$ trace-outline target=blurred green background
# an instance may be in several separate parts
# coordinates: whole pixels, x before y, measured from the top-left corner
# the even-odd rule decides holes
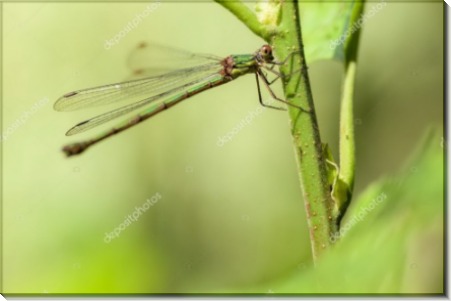
[[[254,52],[264,43],[227,11],[215,3],[162,3],[109,50],[104,47],[105,40],[111,39],[137,15],[145,10],[149,3],[118,4],[104,3],[5,3],[3,11],[3,293],[217,293],[238,292],[257,286],[264,292],[272,290],[264,284],[311,265],[310,246],[286,111],[264,110],[222,147],[217,141],[259,108],[254,76],[248,76],[200,95],[124,133],[99,144],[78,157],[66,159],[60,150],[64,144],[92,137],[98,129],[72,138],[63,136],[67,129],[79,122],[103,111],[99,108],[68,113],[55,112],[52,107],[57,98],[70,91],[125,80],[131,72],[127,64],[131,51],[143,40],[156,42],[197,52],[223,55]],[[357,148],[356,197],[374,180],[399,171],[429,125],[443,126],[443,3],[395,3],[387,2],[386,7],[367,21],[361,34],[355,108]],[[330,144],[337,158],[338,113],[342,70],[339,62],[326,61],[310,64],[309,68],[322,139]],[[162,198],[108,243],[103,239],[149,198],[158,193]]]

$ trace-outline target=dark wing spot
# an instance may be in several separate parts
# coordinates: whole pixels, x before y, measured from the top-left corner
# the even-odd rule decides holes
[[[78,92],[74,91],[72,92],[70,92],[64,95],[65,98],[68,98],[78,94]]]

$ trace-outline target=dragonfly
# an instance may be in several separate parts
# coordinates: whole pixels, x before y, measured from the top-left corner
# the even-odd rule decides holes
[[[183,68],[165,73],[128,81],[78,90],[65,94],[55,102],[54,107],[55,111],[70,111],[112,103],[132,97],[139,100],[81,122],[77,124],[67,131],[66,136],[81,133],[139,109],[146,107],[134,116],[109,130],[96,136],[91,139],[66,145],[62,150],[68,157],[80,154],[90,147],[112,136],[122,132],[158,114],[195,95],[227,83],[247,74],[255,74],[260,105],[277,109],[284,109],[263,103],[259,78],[264,83],[272,98],[282,103],[297,107],[284,99],[277,96],[269,86],[283,75],[273,69],[276,65],[283,65],[288,58],[284,62],[279,62],[274,59],[272,46],[265,44],[252,54],[230,55],[224,58],[200,54],[192,54],[191,57],[195,57],[203,62],[193,67]],[[275,74],[275,78],[270,81],[263,70]],[[298,107],[301,111],[310,112],[302,108]]]

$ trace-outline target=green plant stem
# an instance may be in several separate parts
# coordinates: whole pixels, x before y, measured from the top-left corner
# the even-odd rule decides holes
[[[348,197],[343,204],[338,204],[339,208],[338,224],[345,213],[351,200],[355,177],[355,150],[354,121],[353,107],[354,95],[354,90],[356,74],[358,48],[360,33],[360,26],[352,35],[346,46],[345,59],[345,75],[341,101],[340,117],[339,146],[339,166],[340,164],[339,178],[348,185],[349,193]],[[358,3],[358,9],[354,10],[355,16],[351,19],[356,20],[362,17],[364,8],[364,0],[360,3]]]
[[[331,244],[330,240],[331,234],[336,231],[332,218],[332,201],[327,176],[325,160],[323,153],[319,130],[314,108],[313,98],[311,90],[303,48],[298,7],[297,1],[285,1],[282,6],[282,13],[279,25],[279,33],[273,36],[272,42],[278,57],[287,57],[292,51],[299,50],[299,55],[294,55],[292,63],[281,66],[281,72],[286,75],[291,73],[291,76],[285,78],[284,85],[285,97],[290,103],[311,111],[311,113],[306,113],[293,106],[288,106],[293,141],[298,167],[300,180],[303,192],[304,202],[307,218],[314,262],[316,262],[319,257]],[[292,72],[300,68],[301,72]]]
[[[255,13],[245,5],[239,1],[214,0],[228,10],[240,20],[253,32],[267,41],[269,40],[270,34],[264,25],[260,23]]]
[[[303,195],[311,242],[313,259],[315,263],[322,253],[326,251],[331,245],[331,235],[337,230],[332,216],[333,205],[330,193],[326,169],[325,159],[323,155],[322,147],[307,70],[302,41],[298,7],[297,1],[284,1],[281,6],[281,14],[276,16],[271,20],[277,20],[277,29],[256,25],[257,19],[249,9],[239,2],[218,2],[228,9],[247,25],[252,31],[271,43],[278,58],[286,58],[292,55],[290,60],[279,69],[284,77],[283,86],[286,100],[295,106],[288,106],[288,110],[295,153]],[[311,112],[309,113],[303,112],[295,105]]]
[[[352,61],[348,65],[345,72],[344,87],[342,95],[340,115],[340,139],[339,143],[340,163],[341,168],[340,171],[340,178],[349,185],[349,189],[352,191],[354,183],[355,169],[355,149],[354,126],[353,103],[353,95],[356,70],[356,62]]]

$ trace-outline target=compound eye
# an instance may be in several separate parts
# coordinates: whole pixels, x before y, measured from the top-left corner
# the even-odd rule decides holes
[[[262,47],[262,51],[264,55],[271,55],[272,51],[272,50],[271,46],[267,45],[265,45]]]

